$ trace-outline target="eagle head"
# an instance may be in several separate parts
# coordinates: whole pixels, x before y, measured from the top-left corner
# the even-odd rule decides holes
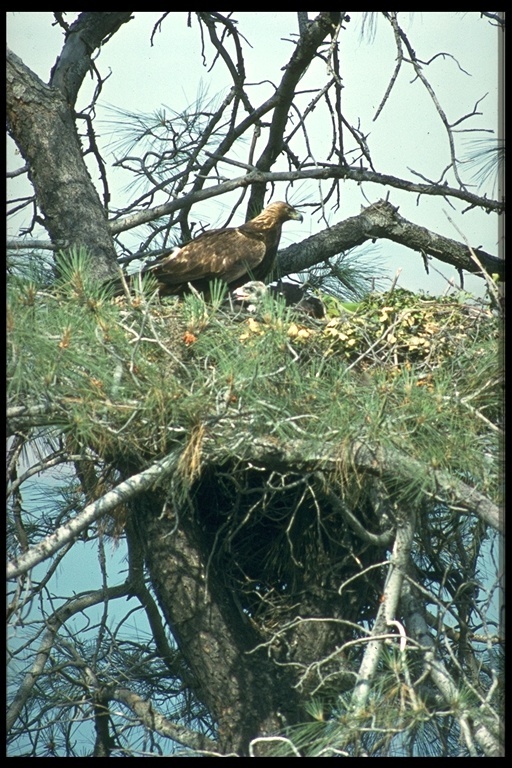
[[[293,207],[287,203],[282,201],[276,201],[269,204],[256,219],[264,216],[265,218],[270,219],[281,224],[285,222],[285,221],[294,220],[302,222],[303,218],[302,214]]]

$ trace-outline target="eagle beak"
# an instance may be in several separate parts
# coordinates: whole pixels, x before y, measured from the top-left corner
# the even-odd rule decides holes
[[[266,292],[267,289],[265,285],[262,281],[250,281],[232,291],[232,295],[236,301],[241,301],[254,300],[259,296],[263,296]]]

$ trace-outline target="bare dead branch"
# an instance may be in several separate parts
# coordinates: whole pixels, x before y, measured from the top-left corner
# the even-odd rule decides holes
[[[373,118],[376,121],[384,106],[391,92],[399,74],[404,59],[401,39],[395,24],[392,24],[393,31],[397,53],[395,69],[393,73],[383,98]],[[393,12],[392,16],[396,19],[396,14]]]
[[[356,247],[367,241],[383,238],[406,245],[410,248],[461,269],[477,274],[482,272],[475,262],[467,245],[447,238],[410,222],[399,215],[396,208],[386,201],[380,201],[365,209],[358,216],[352,217],[302,241],[291,245],[279,252],[277,263],[277,271],[282,276],[305,270],[339,253]],[[488,273],[503,276],[504,270],[504,261],[476,247],[474,250],[480,262]]]
[[[322,12],[309,25],[299,40],[296,48],[284,70],[284,74],[275,94],[275,106],[269,130],[268,141],[255,165],[261,171],[269,171],[282,150],[285,130],[291,103],[300,78],[308,67],[327,34],[333,34],[340,21],[340,14],[336,12]],[[252,187],[248,207],[248,217],[262,209],[264,196],[264,186],[256,184]]]
[[[40,675],[42,674],[55,640],[55,636],[62,625],[70,618],[88,607],[102,603],[106,596],[105,591],[101,589],[96,591],[77,596],[68,601],[47,620],[47,628],[44,633],[33,664],[30,670],[25,676],[22,683],[7,712],[7,729],[9,730],[19,716],[21,711]],[[126,585],[109,588],[107,596],[111,599],[128,595],[128,589]]]
[[[92,55],[98,47],[106,42],[121,26],[132,18],[132,12],[113,12],[107,13],[83,12],[78,18],[66,31],[66,41],[62,52],[53,68],[50,84],[53,88],[59,89],[68,103],[74,105],[83,79],[91,67]]]
[[[265,184],[286,181],[298,181],[306,179],[350,179],[359,183],[368,182],[397,188],[429,196],[453,197],[465,201],[474,206],[499,213],[504,212],[504,203],[447,186],[423,185],[388,175],[373,172],[365,169],[343,168],[332,165],[323,165],[318,168],[305,168],[300,171],[268,172],[252,172],[242,177],[235,178],[210,187],[186,194],[178,200],[172,201],[157,207],[128,216],[111,223],[110,227],[113,234],[128,230],[187,207],[204,200],[216,197],[239,188],[243,188],[256,184]]]
[[[123,482],[96,501],[90,504],[79,514],[67,523],[59,528],[33,548],[10,562],[7,569],[8,578],[13,578],[31,569],[36,565],[49,557],[84,530],[93,522],[114,509],[121,503],[125,503],[161,480],[177,463],[179,457],[173,453],[152,465],[147,469]]]
[[[106,698],[117,701],[127,706],[148,729],[159,733],[194,751],[201,750],[215,750],[217,743],[199,732],[174,723],[159,712],[154,706],[150,700],[145,699],[129,689],[121,686],[114,686],[103,689]]]
[[[398,24],[396,12],[390,13],[385,12],[385,16],[389,19],[392,26],[396,34],[404,43],[417,76],[423,84],[430,96],[445,128],[448,138],[452,168],[455,177],[461,188],[465,190],[465,186],[459,175],[458,168],[458,162],[456,157],[454,141],[451,127],[444,111],[441,106],[433,89],[423,72],[421,64],[417,58],[414,50],[407,37]]]

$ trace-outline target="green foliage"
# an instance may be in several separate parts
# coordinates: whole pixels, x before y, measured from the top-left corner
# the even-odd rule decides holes
[[[312,699],[307,707],[311,720],[287,730],[287,739],[270,746],[269,756],[282,757],[299,750],[306,757],[391,757],[418,756],[441,757],[451,754],[470,756],[461,744],[460,731],[457,724],[457,714],[462,711],[473,713],[476,721],[482,719],[478,708],[478,699],[469,687],[464,686],[456,693],[452,702],[441,711],[435,689],[424,671],[423,654],[421,650],[408,645],[405,651],[399,651],[396,646],[384,646],[373,690],[364,710],[355,711],[351,703],[351,694],[339,695],[334,705],[321,698]]]
[[[339,301],[360,301],[372,290],[380,290],[384,283],[383,278],[385,270],[382,258],[379,254],[379,247],[374,245],[365,245],[353,249],[312,267],[308,272],[306,281],[309,286],[321,291],[324,303],[336,313],[336,307]]]
[[[31,280],[16,279],[9,288],[9,403],[47,403],[53,420],[101,456],[132,455],[147,461],[161,457],[179,442],[186,446],[192,432],[201,422],[208,432],[210,448],[236,442],[236,428],[282,439],[302,438],[313,448],[322,446],[327,439],[360,440],[399,450],[429,466],[462,473],[471,466],[475,484],[486,492],[497,492],[492,486],[494,474],[481,455],[497,456],[496,423],[500,417],[497,359],[497,322],[488,310],[449,298],[419,297],[404,291],[371,296],[349,312],[338,306],[340,314],[325,322],[309,321],[268,296],[258,316],[234,315],[222,303],[223,291],[217,287],[212,305],[195,295],[160,305],[143,285],[141,295],[115,300],[92,276],[82,254],[74,254],[60,265],[61,278],[53,291],[42,290]]]
[[[487,183],[492,183],[492,194],[494,194],[500,173],[504,174],[505,158],[505,145],[503,139],[489,138],[478,139],[467,142],[467,152],[466,157],[462,162],[466,164],[471,171],[471,178],[475,180],[480,188]]]
[[[487,309],[448,298],[418,297],[403,291],[372,296],[354,308],[324,321],[308,319],[268,295],[256,315],[230,309],[217,285],[212,304],[196,294],[160,303],[147,283],[129,298],[113,298],[87,273],[86,262],[75,255],[61,270],[61,279],[53,291],[40,289],[33,281],[15,280],[9,288],[9,406],[44,406],[40,424],[54,424],[72,440],[73,452],[83,451],[111,470],[138,471],[175,449],[181,453],[178,468],[167,491],[179,505],[193,497],[206,535],[211,537],[212,558],[248,616],[259,619],[263,638],[276,617],[287,617],[309,563],[325,563],[331,578],[353,583],[343,596],[345,621],[363,622],[373,615],[378,603],[384,551],[352,536],[341,516],[323,496],[318,476],[302,470],[308,454],[337,497],[371,531],[388,527],[394,509],[414,508],[419,514],[417,566],[427,570],[434,591],[443,580],[441,595],[457,605],[457,583],[452,578],[463,550],[469,558],[468,541],[473,542],[473,570],[485,538],[485,528],[470,517],[456,525],[451,508],[432,505],[432,470],[445,470],[494,499],[499,499],[499,420],[497,320]],[[293,447],[297,440],[296,469],[288,467],[275,486],[269,468],[247,466],[247,447],[259,439]],[[377,486],[341,456],[351,441],[397,454],[394,471],[381,473]],[[356,668],[363,644],[346,661]],[[370,579],[357,575],[376,565]],[[416,460],[416,468],[402,467],[405,461]],[[354,588],[358,599],[350,603]]]

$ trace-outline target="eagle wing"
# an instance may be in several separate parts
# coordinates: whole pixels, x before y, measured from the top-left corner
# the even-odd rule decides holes
[[[161,284],[170,288],[188,283],[195,284],[199,281],[207,283],[215,279],[221,279],[229,284],[250,273],[264,258],[266,251],[264,235],[256,233],[245,233],[239,228],[213,230],[206,232],[182,247],[166,255],[153,264],[145,268],[144,272],[153,272]]]

